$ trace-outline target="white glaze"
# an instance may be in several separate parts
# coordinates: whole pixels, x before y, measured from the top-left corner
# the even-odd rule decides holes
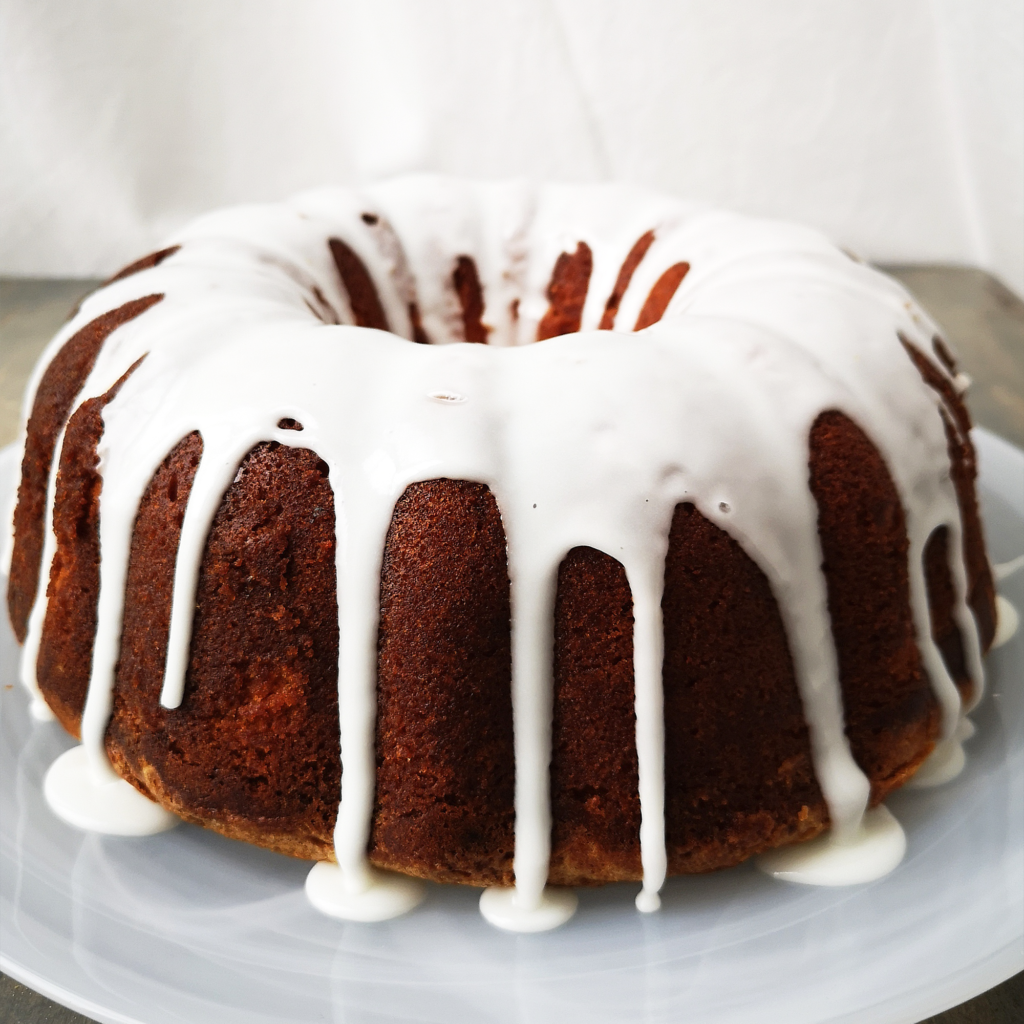
[[[931,753],[905,785],[912,789],[921,789],[932,788],[946,783],[960,775],[966,763],[966,756],[962,744],[974,735],[976,728],[968,717],[962,717],[954,734],[939,741]]]
[[[867,883],[882,878],[896,868],[903,858],[906,848],[906,837],[900,824],[883,804],[865,813],[854,836],[847,840],[838,838],[834,829],[808,842],[779,848],[760,855],[755,860],[758,869],[780,880],[810,885],[841,886]]]
[[[578,898],[572,890],[557,888],[546,888],[540,898],[526,906],[521,903],[521,894],[517,888],[491,887],[482,892],[479,905],[482,916],[491,924],[504,930],[523,933],[534,933],[552,930],[566,923],[574,914],[578,905]]]
[[[1024,568],[1024,554],[1013,559],[1003,563],[993,564],[992,569],[994,579],[998,582],[1008,578]]]
[[[210,523],[245,454],[262,439],[315,450],[328,464],[335,494],[340,638],[339,687],[343,781],[335,839],[340,889],[350,896],[371,893],[379,881],[366,859],[375,782],[374,731],[378,595],[382,550],[394,503],[410,483],[441,477],[479,481],[492,488],[506,531],[513,620],[513,701],[516,768],[515,896],[487,896],[487,905],[514,906],[519,928],[549,917],[551,689],[553,610],[558,564],[574,545],[594,546],[621,561],[632,591],[643,884],[637,906],[655,910],[665,875],[661,592],[669,528],[675,505],[687,500],[733,537],[766,573],[780,606],[810,734],[814,767],[834,825],[829,843],[848,852],[876,833],[861,822],[870,789],[846,742],[813,496],[808,489],[808,432],[820,411],[841,409],[865,428],[887,463],[907,514],[911,595],[918,642],[943,712],[944,735],[952,738],[961,714],[959,696],[931,637],[921,554],[934,528],[945,525],[958,552],[960,525],[936,394],[923,384],[895,336],[900,330],[927,353],[934,328],[895,283],[843,255],[812,230],[692,207],[623,185],[528,187],[413,177],[363,191],[320,190],[276,206],[241,207],[205,216],[169,241],[182,249],[161,265],[91,295],[62,337],[101,313],[139,296],[164,291],[166,299],[109,337],[78,400],[104,393],[141,355],[146,357],[103,412],[98,628],[82,735],[94,772],[112,774],[103,747],[117,657],[132,523],[143,491],[165,455],[187,433],[198,429],[205,445],[185,516],[177,562],[163,705],[176,708],[183,699],[198,568]],[[557,255],[587,242],[595,260],[580,333],[531,346],[547,304],[546,289]],[[364,259],[394,334],[358,328],[325,243],[339,236]],[[474,258],[483,290],[489,345],[465,345],[450,271],[463,253]],[[638,334],[628,333],[651,287],[668,266],[685,259],[692,266],[660,323]],[[621,302],[615,331],[594,332],[624,257],[641,233],[657,233]],[[966,602],[962,560],[951,558],[956,610],[978,694],[982,685],[980,645]],[[32,685],[45,604],[40,598],[32,616],[23,677]],[[433,345],[409,345],[413,299]],[[285,415],[303,423],[302,433],[276,428]],[[47,529],[43,580],[53,556],[53,532]]]
[[[995,634],[992,643],[994,649],[1007,643],[1018,632],[1020,619],[1019,614],[1015,606],[1001,594],[996,594],[996,615],[997,621]]]
[[[66,751],[48,769],[44,779],[44,795],[51,809],[62,819],[80,829],[118,836],[146,836],[166,831],[180,823],[180,819],[140,793],[126,781],[114,775],[112,779],[94,774],[87,750],[81,744]]]
[[[41,696],[33,696],[29,705],[29,712],[31,717],[36,721],[41,723],[56,721],[56,717],[45,701]]]
[[[337,864],[321,861],[314,865],[307,876],[305,890],[308,898],[314,907],[326,915],[345,920],[364,922],[379,922],[405,914],[416,907],[426,895],[426,885],[418,879],[372,869],[367,872],[364,885],[357,888],[351,887],[351,881]]]

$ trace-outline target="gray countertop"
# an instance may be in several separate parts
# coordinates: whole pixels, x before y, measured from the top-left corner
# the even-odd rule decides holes
[[[938,321],[974,382],[968,399],[976,422],[1024,448],[1024,303],[991,276],[981,271],[963,267],[902,265],[885,268],[905,284]],[[99,282],[84,280],[0,279],[0,448],[17,438],[22,393],[36,358],[78,300]],[[929,1024],[1009,1024],[1024,1019],[1024,972],[968,1002],[929,1019]],[[0,974],[0,1024],[85,1024],[88,1020]]]

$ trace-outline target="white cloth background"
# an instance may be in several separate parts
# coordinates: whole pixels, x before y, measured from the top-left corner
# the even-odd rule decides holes
[[[954,261],[983,266],[1024,294],[1024,2],[1018,0],[413,0],[0,0],[0,273],[23,275],[101,275],[155,246],[168,231],[204,209],[232,202],[277,199],[304,188],[331,182],[360,183],[404,170],[427,169],[473,176],[627,180],[740,209],[811,222],[863,256],[880,260]]]

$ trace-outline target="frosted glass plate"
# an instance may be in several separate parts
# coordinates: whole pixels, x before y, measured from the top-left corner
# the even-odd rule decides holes
[[[908,834],[908,857],[892,875],[875,883],[844,889],[807,888],[773,881],[749,867],[668,882],[661,913],[641,916],[633,909],[633,884],[581,891],[579,914],[559,932],[512,936],[493,929],[478,915],[478,890],[433,885],[424,903],[406,918],[373,925],[345,924],[319,915],[307,904],[302,885],[309,866],[187,826],[147,839],[124,839],[82,834],[56,820],[42,801],[40,786],[45,767],[72,742],[56,724],[32,725],[15,678],[16,647],[3,615],[0,653],[0,967],[24,983],[102,1022],[265,1024],[337,1021],[347,1024],[497,1022],[758,1022],[912,1022],[956,1004],[1000,982],[1024,966],[1024,648],[1022,634],[989,658],[990,690],[973,716],[978,727],[963,775],[942,789],[898,793],[888,802]],[[984,508],[993,558],[1001,562],[1024,552],[1024,453],[979,430]],[[9,494],[17,456],[9,449],[0,454],[0,490]],[[1024,572],[1002,583],[1004,594],[1024,609]]]

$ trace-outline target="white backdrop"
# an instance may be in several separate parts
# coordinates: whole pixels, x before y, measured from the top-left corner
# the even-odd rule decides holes
[[[206,208],[231,202],[281,198],[301,188],[332,182],[359,183],[405,170],[430,169],[474,176],[628,180],[733,207],[815,223],[842,244],[876,260],[947,260],[984,266],[1024,294],[1024,0],[433,0],[0,0],[0,273],[23,275],[101,275],[153,247],[173,227]]]

